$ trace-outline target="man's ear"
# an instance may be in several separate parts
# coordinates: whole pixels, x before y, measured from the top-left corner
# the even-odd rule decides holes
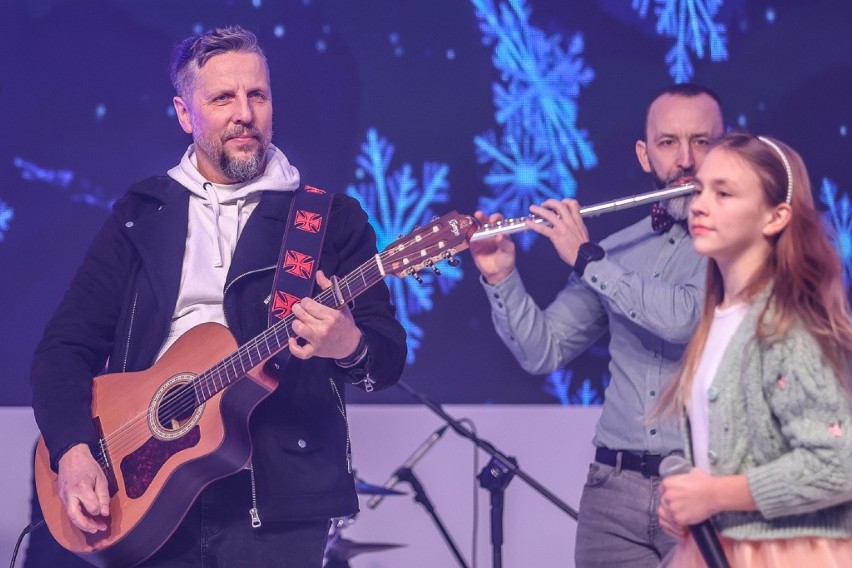
[[[763,235],[768,238],[774,237],[780,234],[789,224],[792,218],[792,208],[790,204],[786,203],[781,203],[771,211],[769,220],[764,227],[762,231]]]
[[[635,151],[639,162],[643,170],[647,173],[652,173],[652,168],[650,162],[648,158],[647,147],[645,140],[637,140],[635,144]]]
[[[191,134],[193,132],[189,112],[189,108],[181,96],[175,96],[173,99],[173,103],[179,123],[182,128],[187,134]]]

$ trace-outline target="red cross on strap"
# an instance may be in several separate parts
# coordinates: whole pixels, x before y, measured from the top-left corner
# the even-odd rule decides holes
[[[303,298],[311,295],[314,283],[320,255],[327,227],[327,222],[333,195],[321,189],[304,186],[295,191],[292,202],[276,270],[269,306],[269,324],[273,325],[277,321],[290,315],[293,305]]]
[[[296,217],[294,223],[294,227],[301,230],[313,233],[319,232],[322,226],[323,217],[320,214],[303,210],[298,210],[296,213]]]
[[[271,309],[271,314],[278,319],[282,319],[291,313],[293,305],[300,301],[300,298],[281,291],[276,290],[272,300]]]
[[[286,250],[284,261],[282,267],[286,272],[304,279],[311,279],[313,275],[314,262],[314,258],[308,255],[292,250]]]

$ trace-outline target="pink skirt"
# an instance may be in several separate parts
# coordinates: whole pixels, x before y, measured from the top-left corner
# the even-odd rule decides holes
[[[755,541],[733,540],[720,535],[719,540],[732,568],[847,568],[852,567],[852,537],[840,539],[811,537],[787,539]],[[679,541],[675,548],[664,558],[660,566],[668,568],[705,568],[706,565],[691,535],[686,539]]]

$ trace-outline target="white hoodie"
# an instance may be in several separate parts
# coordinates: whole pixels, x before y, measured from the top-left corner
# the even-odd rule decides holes
[[[290,164],[284,153],[273,145],[269,146],[266,155],[267,165],[262,175],[247,182],[230,185],[219,185],[208,181],[198,172],[194,145],[190,145],[179,164],[168,171],[168,175],[190,191],[187,238],[177,302],[171,322],[168,336],[158,355],[158,359],[181,335],[193,327],[206,322],[216,322],[226,325],[223,309],[223,298],[225,282],[238,239],[249,217],[259,201],[262,191],[293,191],[299,187],[300,177],[298,170]]]

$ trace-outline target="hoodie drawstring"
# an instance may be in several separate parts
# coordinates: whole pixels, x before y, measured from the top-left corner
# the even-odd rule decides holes
[[[224,254],[220,229],[219,224],[220,213],[221,209],[217,193],[211,182],[205,182],[203,186],[207,193],[209,202],[211,206],[214,218],[214,231],[212,235],[214,247],[218,254],[218,258],[214,263],[215,267],[219,268],[224,266]]]

